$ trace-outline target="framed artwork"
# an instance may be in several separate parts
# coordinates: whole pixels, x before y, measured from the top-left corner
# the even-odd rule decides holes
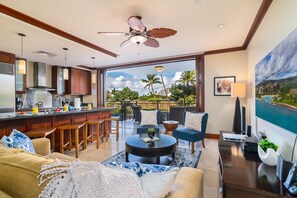
[[[296,65],[297,61],[297,27],[293,32],[288,35],[283,41],[264,57],[255,67],[255,92],[256,116],[280,127],[297,134],[297,69]]]
[[[231,84],[235,82],[236,78],[235,76],[226,76],[222,77],[214,77],[214,96],[231,96]]]

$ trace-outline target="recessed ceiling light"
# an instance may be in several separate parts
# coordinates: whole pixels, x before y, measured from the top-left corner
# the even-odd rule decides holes
[[[196,2],[194,3],[198,3],[197,4],[201,2],[203,0],[193,0]]]
[[[222,28],[226,25],[223,23],[219,24],[218,25],[219,28]]]

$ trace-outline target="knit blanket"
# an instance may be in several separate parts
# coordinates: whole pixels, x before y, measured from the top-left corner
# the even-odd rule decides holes
[[[65,162],[56,160],[55,163],[42,166],[39,177],[40,185],[48,181],[48,183],[39,196],[41,198],[47,198],[51,197],[60,198],[87,198],[91,197],[106,198],[116,197],[129,198],[140,198],[144,197],[140,182],[138,176],[133,171],[121,168],[112,168],[104,166],[98,162],[83,162],[79,161],[75,162]]]

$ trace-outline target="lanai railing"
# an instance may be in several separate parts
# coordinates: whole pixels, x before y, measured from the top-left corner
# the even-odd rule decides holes
[[[131,105],[137,105],[141,106],[141,109],[148,110],[159,110],[163,112],[169,112],[171,106],[181,106],[179,102],[166,100],[150,101],[134,100],[136,101],[107,101],[105,105],[105,107],[113,107],[116,109],[112,110],[112,112],[113,115],[120,115],[122,112],[123,120],[124,120],[132,117],[133,115]],[[187,104],[184,106],[195,106],[195,103],[189,103],[191,104]]]

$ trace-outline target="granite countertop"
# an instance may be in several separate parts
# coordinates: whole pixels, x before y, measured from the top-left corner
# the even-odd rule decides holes
[[[47,112],[48,113],[43,112],[39,112],[37,115],[33,115],[32,112],[33,111],[23,111],[22,110],[23,114],[20,114],[20,112],[16,112],[15,115],[7,116],[8,115],[0,117],[0,121],[9,120],[25,119],[30,118],[39,117],[56,116],[65,115],[78,114],[96,112],[105,111],[109,111],[115,108],[106,108],[100,107],[98,108],[93,108],[90,110],[74,110],[66,112],[62,111],[58,112],[53,111],[49,113]]]

